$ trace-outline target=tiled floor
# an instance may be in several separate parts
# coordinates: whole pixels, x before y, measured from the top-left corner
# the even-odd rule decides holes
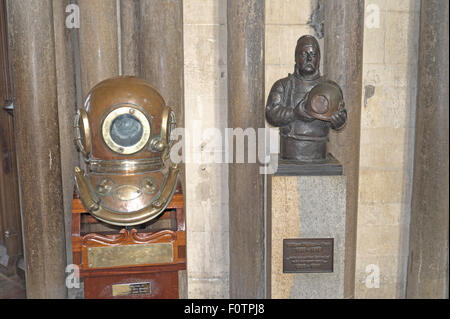
[[[25,285],[24,281],[20,277],[16,276],[12,277],[8,277],[0,272],[0,299],[21,299],[26,298]]]

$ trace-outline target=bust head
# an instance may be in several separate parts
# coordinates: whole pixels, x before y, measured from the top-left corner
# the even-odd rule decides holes
[[[320,72],[319,68],[320,66],[320,49],[319,44],[315,37],[309,35],[305,35],[298,39],[295,51],[295,60],[299,73],[303,76],[307,78],[313,77],[317,76]]]

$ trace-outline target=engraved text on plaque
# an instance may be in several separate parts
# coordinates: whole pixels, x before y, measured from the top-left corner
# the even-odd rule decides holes
[[[333,272],[333,252],[334,238],[314,238],[308,239],[283,239],[283,273],[316,273]]]

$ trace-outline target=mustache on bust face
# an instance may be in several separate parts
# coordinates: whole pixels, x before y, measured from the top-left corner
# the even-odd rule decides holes
[[[312,68],[310,69],[315,69],[315,65],[311,63],[305,63],[307,64],[303,64],[301,68],[303,69]]]

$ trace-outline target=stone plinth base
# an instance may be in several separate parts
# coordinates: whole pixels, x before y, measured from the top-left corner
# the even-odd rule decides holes
[[[326,159],[322,161],[310,162],[304,162],[293,160],[288,160],[279,158],[277,172],[274,174],[277,176],[318,176],[343,175],[343,167],[339,162],[332,154],[328,153]]]
[[[330,299],[344,298],[344,269],[345,235],[346,195],[346,176],[271,176],[270,180],[271,196],[271,216],[269,221],[270,229],[269,247],[270,261],[270,286],[271,298],[280,298],[303,299],[313,298]],[[283,273],[283,239],[309,239],[311,238],[333,239],[333,266],[332,272],[310,273]],[[298,257],[293,257],[299,260],[304,257],[300,249]]]

